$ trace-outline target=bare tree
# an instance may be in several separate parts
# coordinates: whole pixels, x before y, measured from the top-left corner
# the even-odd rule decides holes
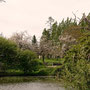
[[[16,33],[13,34],[9,39],[14,41],[18,46],[19,48],[24,49],[30,49],[31,51],[32,47],[31,42],[31,37],[25,30],[24,32]]]
[[[41,56],[42,56],[43,62],[46,62],[44,61],[45,57],[45,56],[49,55],[51,50],[51,41],[49,39],[48,41],[45,35],[41,37],[40,44],[39,48]]]
[[[62,44],[60,54],[61,52],[60,57],[62,58],[65,54],[65,53],[69,48],[70,50],[71,45],[77,44],[76,43],[76,39],[71,35],[67,33],[62,35],[59,37],[59,39]]]
[[[45,57],[49,59],[52,58],[56,58],[60,56],[60,42],[59,44],[55,42],[54,42],[51,40],[47,40],[47,37],[45,35],[41,37],[40,44],[40,53],[42,56],[43,62],[45,62],[44,58],[45,60]],[[57,45],[56,46],[56,44],[57,44]]]

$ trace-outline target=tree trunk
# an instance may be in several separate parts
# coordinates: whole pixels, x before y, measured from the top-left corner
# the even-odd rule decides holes
[[[45,62],[44,59],[45,61],[45,56],[43,54],[42,57],[43,63]]]

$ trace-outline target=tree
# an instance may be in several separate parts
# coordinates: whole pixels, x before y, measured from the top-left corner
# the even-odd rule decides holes
[[[36,36],[34,35],[32,38],[32,51],[36,53],[38,56],[39,52],[39,48]]]
[[[9,39],[13,41],[17,44],[19,48],[24,50],[27,49],[32,50],[31,38],[29,34],[28,36],[28,34],[25,30],[24,32],[16,33],[13,34]]]
[[[51,35],[52,32],[52,24],[54,23],[54,19],[51,17],[49,17],[47,23],[48,23],[50,27],[49,31]]]
[[[24,70],[24,74],[28,74],[26,73],[31,72],[33,71],[31,64],[32,61],[36,58],[36,54],[33,52],[29,50],[21,50],[18,54],[19,63],[19,67],[23,72]]]
[[[47,40],[47,38],[44,34],[41,38],[40,43],[39,50],[40,48],[40,54],[42,55],[43,63],[46,61],[44,61],[46,56],[50,54],[50,51],[52,47],[50,46],[52,45],[51,40]]]
[[[57,39],[57,28],[58,30],[57,26],[58,28],[57,23],[56,21],[52,26],[52,32],[51,36],[52,40],[56,41]]]
[[[8,67],[13,66],[14,66],[16,61],[18,60],[16,58],[17,54],[17,49],[18,49],[16,44],[15,43],[11,41],[6,39],[7,38],[0,37],[0,62],[4,64],[4,65]]]
[[[76,90],[89,90],[90,86],[90,32],[86,33],[88,34],[85,33],[85,35],[79,39],[78,43],[77,45],[73,45],[72,48],[67,51],[65,56],[64,56],[62,65],[62,69],[60,73],[60,77],[66,82],[63,83],[65,83],[69,86],[74,88]]]
[[[50,34],[48,30],[45,29],[47,28],[44,28],[41,39],[40,40],[39,50],[40,54],[42,57],[43,63],[45,63],[45,57],[50,54],[51,46]]]
[[[36,44],[37,42],[37,40],[35,34],[32,38],[32,44]]]
[[[42,36],[45,36],[47,40],[50,40],[50,34],[48,30],[47,31],[45,27],[42,34]]]

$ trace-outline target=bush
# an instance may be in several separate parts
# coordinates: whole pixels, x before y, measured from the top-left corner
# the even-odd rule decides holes
[[[39,76],[47,76],[48,75],[48,71],[44,68],[45,69],[40,69],[38,73]]]
[[[37,61],[38,60],[31,60],[30,65],[32,73],[33,72],[37,71],[44,65],[42,63]]]
[[[6,68],[10,67],[14,65],[16,61],[17,49],[18,49],[16,44],[13,42],[2,37],[0,37],[0,63],[3,63]]]
[[[35,74],[35,75],[42,76],[50,76],[55,75],[53,73],[55,68],[49,67],[43,67],[39,69]]]
[[[72,87],[77,89],[75,90],[89,90],[90,86],[90,55],[89,57],[90,53],[90,35],[86,35],[80,39],[78,44],[73,46],[66,54],[63,60],[64,60],[63,65],[63,67],[60,74],[62,79],[65,81],[66,85]]]
[[[29,50],[21,50],[18,55],[19,63],[19,68],[24,71],[24,73],[32,72],[33,69],[36,69],[34,68],[33,67],[32,64],[37,64],[36,60],[35,62],[33,61],[36,57],[36,54],[33,52]]]

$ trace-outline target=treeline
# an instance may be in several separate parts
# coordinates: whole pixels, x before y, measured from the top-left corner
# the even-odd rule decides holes
[[[38,69],[36,68],[39,63],[34,59],[37,57],[36,53],[28,49],[23,49],[18,46],[15,42],[7,39],[3,37],[0,37],[0,75],[4,75],[2,74],[5,73],[9,70],[19,70],[23,71],[24,74],[27,74],[29,71],[31,73],[33,70]]]
[[[87,33],[89,34],[85,34],[87,35],[81,37],[78,42],[78,44],[72,46],[66,53],[63,59],[62,60],[62,65],[59,69],[58,67],[59,77],[61,78],[65,81],[64,83],[69,86],[75,88],[75,90],[89,90],[90,88],[90,32]]]
[[[48,29],[45,28],[43,31],[40,44],[41,55],[44,57],[43,59],[43,61],[45,57],[46,58],[58,59],[59,57],[61,65],[55,71],[55,75],[56,75],[61,79],[64,81],[64,82],[69,88],[72,87],[76,90],[89,90],[90,88],[90,13],[86,16],[84,13],[82,17],[78,22],[76,15],[74,19],[70,18],[68,18],[65,20],[63,19],[59,24],[55,21],[54,23],[54,19],[51,17],[50,16],[48,20],[50,28]]]
[[[76,90],[89,90],[90,86],[90,14],[87,15],[87,17],[84,13],[82,17],[78,22],[77,19],[76,14],[74,19],[70,18],[67,18],[65,21],[64,19],[59,23],[56,21],[51,17],[48,18],[47,24],[49,24],[49,28],[48,29],[46,28],[44,29],[39,43],[38,42],[35,35],[32,37],[29,36],[27,32],[22,32],[13,34],[10,38],[6,38],[1,35],[0,38],[0,75],[8,74],[7,72],[14,70],[15,70],[15,74],[17,72],[22,72],[24,76],[25,75],[54,75],[59,79],[63,80],[63,81],[66,85],[66,86],[74,88]],[[48,65],[52,66],[54,64],[51,64],[52,60],[58,65],[57,67],[53,68],[46,66]],[[50,61],[46,62],[46,60],[47,59]],[[56,63],[57,61],[60,63]]]
[[[85,16],[85,14],[84,13],[82,17],[78,22],[77,19],[76,15],[74,19],[71,18],[67,18],[66,20],[63,19],[60,23],[56,23],[58,22],[56,21],[51,17],[48,18],[49,29],[46,29],[46,27],[43,31],[42,36],[40,41],[40,45],[41,55],[42,53],[43,57],[52,58],[62,58],[67,50],[69,49],[71,45],[73,45],[77,43],[77,39],[81,37],[81,35],[82,37],[84,33],[90,31],[90,14],[87,15],[89,16]]]

